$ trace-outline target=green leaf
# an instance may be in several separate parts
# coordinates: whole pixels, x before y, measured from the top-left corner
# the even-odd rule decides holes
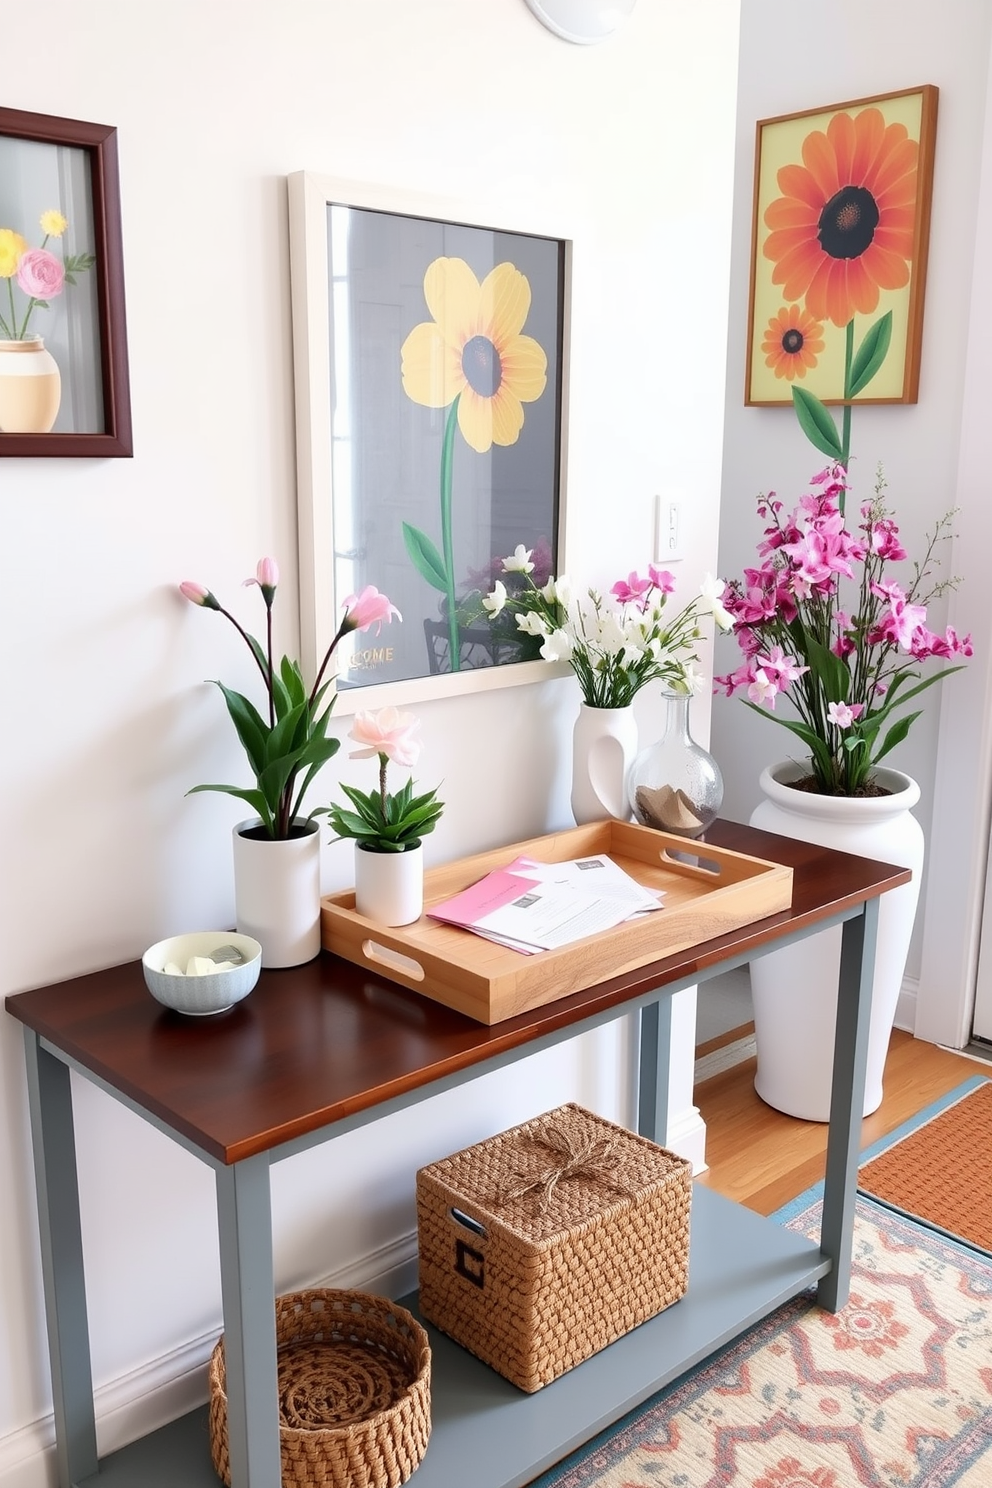
[[[405,521],[402,524],[404,541],[409,555],[414,565],[423,578],[433,587],[443,593],[447,593],[448,583],[444,562],[436,546],[426,534]]]
[[[306,701],[306,690],[298,664],[285,655],[280,663],[280,676],[293,706],[298,706]]]
[[[912,725],[921,715],[921,710],[903,717],[895,723],[887,733],[879,750],[874,754],[872,763],[876,763],[906,738]]]
[[[820,400],[803,388],[793,386],[792,393],[794,408],[802,431],[813,445],[823,453],[835,460],[841,459],[842,448],[835,424],[828,410]]]
[[[221,691],[240,741],[246,752],[253,772],[257,777],[265,763],[269,728],[251,702],[242,695],[225,687],[223,683],[216,681],[217,685]]]
[[[851,369],[851,381],[847,396],[853,398],[863,390],[876,374],[884,361],[890,346],[892,329],[892,311],[890,310],[871,326],[862,341],[853,361]]]
[[[203,784],[191,788],[186,795],[209,791],[225,793],[243,800],[251,806],[271,833],[273,822],[273,815],[264,794],[257,789],[241,788],[219,784]]]

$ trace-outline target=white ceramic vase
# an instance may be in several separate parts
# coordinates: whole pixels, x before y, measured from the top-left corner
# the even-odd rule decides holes
[[[921,797],[918,784],[900,771],[879,767],[873,774],[890,795],[860,798],[824,796],[791,789],[787,783],[808,773],[796,762],[784,762],[763,771],[759,784],[766,797],[750,817],[751,826],[913,870],[912,882],[883,895],[880,902],[864,1108],[867,1117],[882,1101],[882,1076],[916,913],[924,854],[924,835],[911,810]],[[812,1121],[828,1121],[842,930],[838,926],[753,961],[750,970],[757,1053],[756,1092],[767,1104],[790,1115]]]
[[[320,899],[320,839],[318,822],[310,821],[301,824],[300,834],[280,841],[261,835],[261,824],[257,818],[239,823],[234,829],[233,838],[237,931],[252,937],[262,945],[262,968],[281,968],[299,965],[316,958],[321,948]]]
[[[9,433],[47,433],[52,429],[58,414],[61,398],[61,384],[59,368],[40,337],[31,337],[23,340],[0,340],[0,430]]]
[[[423,891],[424,869],[422,843],[403,852],[375,852],[356,843],[355,856],[355,876],[356,910],[361,916],[386,926],[400,926],[412,923],[420,917],[423,909]]]
[[[637,728],[632,706],[613,708],[597,708],[582,702],[573,730],[571,810],[578,825],[611,817],[629,821],[630,811],[626,791],[627,774],[637,752]]]

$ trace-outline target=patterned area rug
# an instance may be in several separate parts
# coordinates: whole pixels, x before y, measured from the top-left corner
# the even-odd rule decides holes
[[[816,1308],[809,1293],[782,1308],[704,1366],[674,1384],[536,1482],[540,1488],[950,1488],[989,1488],[992,1483],[992,1264],[986,1257],[867,1199],[858,1198],[851,1301],[837,1316]],[[820,1203],[804,1196],[805,1206],[788,1217],[789,1228],[813,1236],[819,1233]]]
[[[859,1191],[992,1254],[992,1187],[968,1159],[966,1154],[987,1154],[992,1148],[992,1080],[975,1076],[951,1092],[947,1097],[870,1149],[859,1168]]]

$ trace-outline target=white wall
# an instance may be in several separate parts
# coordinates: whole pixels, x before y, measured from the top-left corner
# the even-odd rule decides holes
[[[738,0],[640,5],[624,31],[596,48],[571,47],[542,30],[521,0],[286,0],[276,9],[258,0],[49,1],[42,43],[28,6],[4,17],[5,105],[118,126],[135,456],[132,461],[0,460],[3,535],[4,839],[0,990],[8,994],[134,957],[165,933],[232,920],[231,836],[237,803],[183,793],[197,780],[229,778],[243,766],[210,676],[251,688],[251,672],[224,625],[180,600],[175,583],[189,577],[249,606],[240,584],[263,552],[279,557],[278,645],[297,648],[293,403],[285,175],[298,169],[492,203],[493,216],[516,228],[554,212],[575,240],[567,566],[583,582],[606,582],[651,558],[653,494],[665,485],[687,490],[686,585],[715,565],[723,406],[714,372],[726,334]],[[80,1082],[77,1113],[94,1354],[105,1444],[112,1444],[203,1390],[202,1360],[220,1324],[211,1179],[197,1162]],[[413,1172],[418,1164],[571,1096],[610,1114],[627,1115],[629,1051],[624,1037],[605,1034],[459,1093],[285,1165],[277,1175],[276,1277],[281,1287],[330,1276],[349,1283],[404,1273],[411,1255]],[[431,862],[568,823],[568,737],[578,693],[562,680],[424,706],[422,776],[443,779],[449,808],[428,849]],[[0,1119],[0,1483],[38,1483],[49,1401],[19,1028],[0,1019],[3,1100]],[[350,882],[347,848],[325,848],[324,889]],[[645,733],[658,726],[657,706],[638,705]],[[706,739],[705,704],[694,729]]]
[[[753,561],[761,527],[755,515],[755,496],[772,489],[790,505],[806,488],[809,477],[824,461],[801,432],[791,408],[762,409],[743,406],[755,130],[756,120],[930,83],[939,88],[935,173],[918,404],[855,408],[852,420],[852,471],[860,496],[870,490],[877,462],[883,463],[890,499],[911,557],[922,553],[924,536],[944,512],[960,503],[987,505],[986,481],[958,490],[962,402],[969,337],[986,338],[988,328],[971,315],[977,212],[989,70],[991,9],[985,0],[950,0],[938,7],[923,0],[810,0],[799,9],[789,0],[742,0],[738,122],[719,573],[732,577]],[[712,743],[726,780],[725,816],[745,821],[760,798],[757,782],[762,767],[795,752],[792,735],[748,711],[737,698],[714,701]],[[930,835],[942,691],[956,700],[985,698],[984,660],[977,658],[974,666],[924,697],[925,713],[890,762],[917,778],[924,793],[916,814]],[[944,571],[961,575],[968,591],[984,591],[983,546],[959,542]],[[907,970],[910,979],[920,976],[926,884]],[[717,671],[730,671],[737,663],[737,645],[729,638],[717,646]],[[974,366],[983,383],[970,389],[976,407],[988,404],[988,358]],[[956,850],[950,839],[940,859],[930,858],[930,874],[946,872]],[[962,784],[969,820],[974,813],[975,782],[971,776]],[[787,65],[801,55],[816,65]],[[935,948],[940,942],[940,921],[934,921]]]

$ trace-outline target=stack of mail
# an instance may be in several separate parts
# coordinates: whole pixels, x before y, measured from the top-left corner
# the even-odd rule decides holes
[[[558,948],[641,915],[659,910],[664,892],[645,889],[606,855],[595,855],[559,863],[544,863],[522,856],[446,901],[429,907],[427,914],[526,954]]]

